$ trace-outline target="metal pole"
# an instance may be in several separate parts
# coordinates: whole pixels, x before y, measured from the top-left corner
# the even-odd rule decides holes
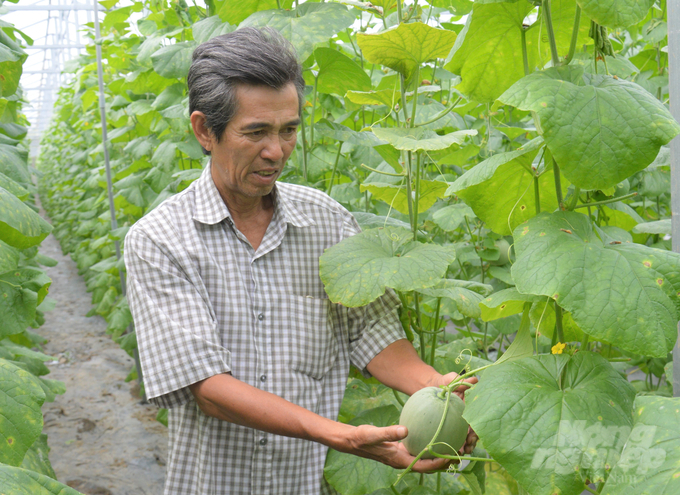
[[[670,109],[673,117],[680,122],[680,3],[676,1],[667,1],[668,48]],[[671,198],[672,220],[672,247],[674,252],[680,252],[680,140],[677,136],[670,142],[671,154]],[[680,323],[678,329],[678,338],[673,351],[673,391],[674,397],[680,397]]]
[[[111,230],[118,229],[113,195],[112,182],[112,178],[107,141],[107,127],[103,78],[103,73],[101,43],[102,43],[98,19],[97,0],[93,0],[95,6],[92,10],[94,11],[95,40],[99,91],[99,103],[101,119],[102,135],[108,195],[111,219]],[[137,348],[135,348],[133,352],[139,383],[143,384],[143,377]],[[126,296],[126,282],[124,272],[120,271],[120,278],[122,295]],[[120,246],[119,240],[114,241],[116,256],[119,261],[121,257]],[[143,402],[147,401],[145,393],[143,393]],[[130,326],[127,331],[131,330]]]

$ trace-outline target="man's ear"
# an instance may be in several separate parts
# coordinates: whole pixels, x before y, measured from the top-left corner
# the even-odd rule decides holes
[[[206,125],[206,117],[201,111],[194,111],[190,117],[191,125],[196,138],[199,143],[208,154],[211,153],[214,142],[214,137],[212,133]]]

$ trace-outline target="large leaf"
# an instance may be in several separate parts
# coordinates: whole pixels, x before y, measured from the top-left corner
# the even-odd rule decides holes
[[[680,127],[661,102],[635,83],[603,75],[584,74],[583,68],[578,66],[565,66],[534,73],[518,81],[499,98],[502,102],[524,110],[534,110],[539,118],[544,140],[567,178],[575,185],[585,189],[604,189],[615,185],[634,173],[643,169],[655,159],[661,146],[667,143],[680,131]]]
[[[479,318],[480,314],[479,304],[486,296],[492,292],[493,288],[488,285],[470,281],[448,279],[444,279],[433,287],[425,289],[418,289],[417,292],[430,297],[441,298],[441,313],[446,314],[457,312],[466,317]]]
[[[388,287],[401,291],[407,291],[432,287],[444,276],[449,264],[454,261],[455,255],[453,251],[437,245],[414,242],[412,233],[405,229],[390,227],[368,230],[344,240],[327,250],[320,258],[320,275],[331,301],[350,307],[358,307],[369,303],[383,294]]]
[[[439,135],[435,132],[422,127],[408,128],[397,127],[389,128],[373,127],[371,131],[380,139],[386,141],[397,149],[407,151],[434,151],[448,148],[454,144],[462,144],[466,137],[477,135],[477,130],[466,130],[456,131],[443,135]]]
[[[336,33],[349,27],[355,20],[354,14],[342,5],[334,3],[306,3],[293,10],[270,10],[255,13],[242,22],[240,27],[247,26],[263,27],[267,26],[277,30],[293,44],[300,60],[304,61],[311,55],[316,44],[325,42]]]
[[[456,87],[474,100],[485,103],[493,101],[516,81],[524,76],[521,39],[524,19],[534,7],[531,3],[525,1],[487,4],[475,3],[472,14],[468,17],[465,27],[456,41],[449,61],[443,68],[461,76],[462,82]],[[536,50],[535,45],[527,44],[531,60]]]
[[[619,461],[611,472],[603,491],[603,495],[644,495],[652,493],[656,495],[674,495],[680,492],[680,477],[678,469],[680,462],[680,431],[677,427],[680,423],[680,399],[654,396],[639,396],[635,399],[634,426],[627,440]]]
[[[170,45],[162,47],[151,55],[154,70],[160,75],[167,78],[183,78],[187,76],[192,58],[192,54],[197,45],[196,41],[189,41],[185,42],[180,42]]]
[[[371,81],[368,75],[357,63],[339,51],[325,47],[319,47],[313,52],[318,66],[317,90],[323,93],[344,96],[349,90],[368,91],[371,89]]]
[[[13,467],[0,464],[0,485],[8,494],[17,495],[82,495],[81,493],[49,477],[39,473],[16,467]]]
[[[22,249],[39,244],[49,233],[52,229],[51,225],[31,209],[13,195],[0,186],[0,239],[11,246]]]
[[[627,351],[648,356],[665,357],[672,348],[677,336],[677,306],[680,289],[680,254],[617,241],[605,244],[596,235],[587,216],[572,212],[558,212],[551,214],[543,213],[517,228],[514,233],[516,261],[512,268],[512,275],[518,291],[523,293],[550,296],[571,313],[576,324],[586,333],[598,339],[618,346]]]
[[[536,215],[536,207],[534,181],[535,173],[532,169],[532,163],[544,141],[539,137],[529,142],[517,150],[496,154],[475,166],[456,180],[447,191],[447,195],[455,194],[465,201],[474,211],[476,215],[494,231],[502,235],[509,235],[516,226]],[[551,164],[548,164],[538,179],[540,191],[539,198],[542,211],[554,211],[558,206],[556,198],[554,177]]]
[[[654,0],[577,0],[582,9],[584,14],[599,24],[613,28],[621,28],[630,26],[637,23],[643,19],[654,3]]]
[[[521,294],[514,288],[508,288],[495,293],[480,302],[481,314],[483,321],[491,321],[507,317],[522,312],[525,302],[537,303],[546,298],[530,294]]]
[[[435,28],[419,22],[407,24],[403,23],[394,28],[375,34],[357,33],[357,42],[362,51],[365,58],[371,63],[384,65],[404,75],[409,80],[418,67],[423,63],[436,58],[443,58],[447,56],[456,39],[456,32]]]
[[[395,482],[399,473],[394,469],[379,462],[329,449],[324,470],[324,476],[329,483],[343,495],[362,495],[373,492],[382,488],[386,488]],[[364,411],[348,423],[355,426],[366,424],[381,427],[390,426],[398,423],[399,417],[399,410],[393,405],[387,405]]]
[[[488,368],[477,386],[467,393],[464,417],[478,434],[488,452],[532,495],[579,495],[584,489],[584,479],[593,479],[604,470],[606,463],[617,457],[624,444],[618,436],[626,437],[632,425],[631,414],[634,390],[606,360],[594,353],[580,352],[573,356],[565,355],[542,355],[521,359]]]
[[[12,272],[0,275],[0,321],[2,321],[2,325],[0,325],[0,338],[10,335],[21,333],[31,324],[35,318],[38,299],[36,292],[18,285]]]
[[[20,255],[18,250],[12,247],[1,241],[0,242],[0,273],[15,269],[17,266],[19,261]]]
[[[24,52],[19,44],[10,38],[4,30],[0,30],[0,96],[10,96],[16,93],[22,72],[22,66],[27,57],[26,53]]]
[[[33,443],[40,435],[43,425],[41,406],[45,399],[43,390],[32,375],[4,359],[0,359],[0,404],[2,408],[2,414],[0,414],[0,462],[14,466],[20,465],[27,451]]]

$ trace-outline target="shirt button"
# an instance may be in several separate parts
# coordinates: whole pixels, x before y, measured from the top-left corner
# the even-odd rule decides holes
[[[260,380],[261,382],[265,382],[267,378],[268,377],[264,374],[260,376]]]
[[[267,443],[267,438],[263,438],[259,440],[259,443],[261,446],[265,446]]]
[[[259,321],[262,321],[264,318],[264,314],[260,313],[257,317]]]

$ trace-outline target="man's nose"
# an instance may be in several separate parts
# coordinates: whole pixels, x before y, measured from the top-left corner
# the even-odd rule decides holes
[[[266,144],[261,153],[262,158],[272,161],[278,161],[282,159],[284,155],[283,149],[280,136],[275,133],[273,133],[268,136]]]

